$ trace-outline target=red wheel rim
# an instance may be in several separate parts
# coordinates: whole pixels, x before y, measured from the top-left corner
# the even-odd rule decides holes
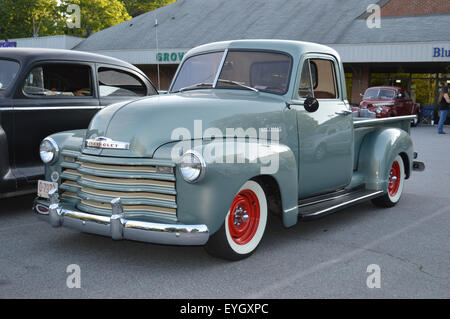
[[[392,166],[389,177],[388,193],[389,191],[390,196],[395,196],[398,192],[401,180],[401,171],[399,163],[395,161]]]
[[[258,228],[260,217],[260,208],[258,198],[253,191],[246,189],[247,190],[240,191],[233,201],[228,219],[228,228],[231,237],[236,244],[244,245],[250,242],[254,236]]]

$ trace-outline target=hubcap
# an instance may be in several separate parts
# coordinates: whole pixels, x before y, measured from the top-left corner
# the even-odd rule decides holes
[[[230,214],[228,220],[228,226],[231,237],[236,244],[244,245],[250,242],[256,233],[258,227],[260,216],[260,208],[258,198],[254,192],[248,189],[240,192],[234,199],[230,209]]]
[[[399,162],[395,161],[392,166],[391,170],[390,171],[389,180],[388,191],[390,195],[391,196],[395,196],[397,193],[399,189],[401,176],[401,172]]]

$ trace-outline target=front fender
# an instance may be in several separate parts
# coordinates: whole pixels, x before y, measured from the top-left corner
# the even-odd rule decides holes
[[[380,190],[387,191],[389,173],[392,163],[397,155],[401,155],[404,161],[406,172],[406,177],[408,178],[412,166],[413,154],[413,144],[411,138],[408,133],[403,130],[395,128],[388,128],[378,130],[368,134],[364,139],[361,146],[360,155],[358,161],[358,172],[362,173],[365,179],[365,185],[368,190]]]
[[[191,141],[169,143],[159,148],[155,153],[154,158],[174,160],[173,149],[179,147],[182,154],[189,149],[193,149],[203,155],[207,163],[205,177],[197,183],[191,184],[184,181],[177,166],[176,172],[177,202],[178,217],[180,222],[188,224],[206,224],[211,234],[217,232],[223,224],[234,197],[245,182],[253,178],[263,176],[270,176],[274,178],[280,190],[283,214],[283,222],[286,227],[294,225],[297,221],[298,211],[297,206],[298,196],[298,176],[296,160],[293,152],[285,145],[261,143],[257,141],[215,139],[217,140],[191,144]]]

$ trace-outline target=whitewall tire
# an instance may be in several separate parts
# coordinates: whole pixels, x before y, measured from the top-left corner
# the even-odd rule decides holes
[[[245,183],[240,189],[236,195],[225,218],[224,223],[220,230],[212,236],[205,247],[210,254],[221,258],[232,260],[238,260],[243,259],[251,255],[258,247],[263,237],[267,223],[268,211],[267,199],[263,188],[256,181],[250,180]]]

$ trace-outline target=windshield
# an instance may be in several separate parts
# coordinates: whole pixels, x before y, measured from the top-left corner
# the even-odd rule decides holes
[[[223,52],[209,53],[191,57],[184,62],[174,83],[172,88],[172,92],[176,92],[181,90],[207,88],[207,87],[261,91],[282,95],[286,93],[288,89],[292,60],[289,55],[282,53],[258,51],[243,51],[233,50],[228,52],[222,65]]]
[[[0,60],[0,89],[6,89],[13,81],[17,74],[19,70],[19,63],[13,61],[7,60]]]
[[[364,100],[385,99],[393,99],[395,96],[395,90],[387,89],[369,89],[365,92],[364,96]]]
[[[174,92],[178,91],[181,89],[203,83],[206,84],[211,84],[211,87],[214,81],[219,68],[219,66],[223,56],[223,52],[214,52],[216,53],[211,53],[194,56],[186,60],[183,64],[173,85],[172,90]]]

